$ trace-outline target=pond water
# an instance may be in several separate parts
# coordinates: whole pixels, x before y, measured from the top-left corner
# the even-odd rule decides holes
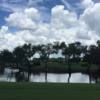
[[[66,74],[60,74],[48,73],[47,76],[47,82],[51,82],[60,83],[68,83],[68,76],[70,75]],[[84,74],[78,73],[74,73],[71,75],[70,82],[71,83],[89,83],[89,76]],[[46,74],[42,73],[39,75],[33,75],[32,73],[30,80],[32,82],[45,82],[45,75]],[[92,83],[95,83],[93,80]]]
[[[66,74],[62,74],[48,73],[47,76],[47,82],[63,83],[67,83],[68,81],[68,76],[70,75]],[[89,83],[89,76],[85,74],[79,73],[73,73],[72,75],[71,73],[70,83]],[[5,74],[0,76],[0,81],[7,82],[16,82],[15,77],[16,76],[12,76],[11,78],[11,74],[12,72],[16,72],[19,70],[13,70],[6,68],[4,73]],[[31,74],[30,78],[30,82],[45,82],[45,73],[42,73],[38,74]],[[93,80],[92,83],[95,83]]]

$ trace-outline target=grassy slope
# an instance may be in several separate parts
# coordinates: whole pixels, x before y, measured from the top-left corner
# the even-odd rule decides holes
[[[50,84],[36,83],[38,84],[34,83],[0,83],[0,100],[100,100],[100,85],[96,85],[82,84],[52,84],[48,83]]]

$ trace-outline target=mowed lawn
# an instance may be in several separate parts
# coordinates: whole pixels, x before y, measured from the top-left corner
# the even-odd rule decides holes
[[[88,84],[63,84],[55,83],[57,84],[53,83],[0,83],[0,100],[100,100],[100,86],[98,83],[97,85],[93,84],[92,85]]]

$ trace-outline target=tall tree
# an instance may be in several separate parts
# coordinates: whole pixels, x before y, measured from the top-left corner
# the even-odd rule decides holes
[[[35,53],[35,51],[32,45],[30,44],[25,44],[22,46],[16,47],[13,52],[14,56],[16,60],[16,62],[18,66],[18,69],[19,67],[20,71],[24,71],[22,72],[27,71],[28,73],[28,80],[29,82],[31,71],[31,67],[32,67],[30,59]]]
[[[62,49],[62,53],[65,57],[65,62],[67,62],[68,66],[68,72],[69,74],[68,81],[69,84],[71,75],[72,72],[71,67],[71,63],[74,62],[79,62],[80,61],[80,57],[82,52],[82,47],[80,42],[74,42],[76,43],[71,43],[67,45],[66,46],[64,42],[63,45],[60,47],[64,47]]]
[[[47,64],[50,56],[53,52],[54,49],[53,48],[52,44],[49,44],[45,45],[40,45],[39,44],[38,49],[40,56],[41,62],[42,60],[45,64],[45,80],[47,83],[47,79],[48,65]]]
[[[99,50],[98,46],[94,45],[90,45],[85,56],[84,55],[84,59],[87,63],[88,62],[89,65],[87,67],[87,72],[89,76],[89,81],[91,84],[91,76],[92,72],[91,74],[91,68],[92,64],[94,64],[98,65],[100,60],[99,61],[100,57],[100,52],[99,54],[100,48]],[[96,79],[97,81],[97,78]]]

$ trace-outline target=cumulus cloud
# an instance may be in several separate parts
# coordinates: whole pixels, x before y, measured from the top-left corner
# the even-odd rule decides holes
[[[18,32],[16,32],[16,35],[20,35],[20,38],[21,36],[23,40],[28,41],[35,43],[35,42],[42,43],[40,42],[45,43],[50,42],[55,40],[56,41],[61,40],[59,41],[67,40],[68,37],[69,39],[73,40],[73,37],[75,34],[74,30],[78,23],[77,16],[74,12],[69,12],[68,10],[64,10],[64,6],[62,5],[58,5],[60,6],[54,6],[56,7],[52,8],[51,13],[51,21],[48,23],[41,22],[40,17],[39,11],[37,9],[33,8],[25,9],[25,11],[23,12],[15,12],[11,14],[10,14],[8,18],[6,18],[6,20],[9,26],[18,27],[16,28],[22,29]]]
[[[67,11],[69,10],[64,10],[64,6],[62,5],[58,6],[54,6],[56,7],[52,8],[52,21],[53,27],[64,28],[68,28],[76,26],[77,22],[77,17],[76,13],[72,12]]]
[[[78,41],[78,40],[86,44],[96,43],[94,42],[98,39],[100,38],[97,36],[100,32],[99,25],[100,27],[100,15],[99,13],[100,9],[100,5],[99,3],[91,6],[86,7],[85,10],[82,15],[78,18],[77,14],[73,11],[65,10],[64,5],[58,5],[52,8],[51,11],[51,17],[49,22],[44,22],[41,20],[41,16],[40,11],[35,8],[28,8],[23,11],[18,11],[11,14],[5,19],[7,23],[8,26],[4,26],[0,29],[0,33],[4,33],[4,37],[5,37],[1,43],[2,48],[8,48],[11,50],[15,47],[19,45],[23,45],[25,43],[39,44],[42,43],[42,44],[51,42],[56,41],[64,41],[68,43],[76,41]],[[18,29],[19,27],[19,30],[14,33],[12,32],[10,32],[9,27],[14,27]],[[86,2],[85,0],[83,1]],[[6,45],[3,45],[4,44]]]
[[[93,7],[87,8],[81,16],[80,19],[85,22],[85,23],[88,27],[90,31],[91,30],[95,32],[96,34],[100,35],[100,26],[99,28],[100,24],[100,3],[96,3]]]
[[[19,45],[23,45],[25,43],[22,39],[22,38],[17,36],[17,35],[10,33],[9,28],[6,26],[2,26],[0,29],[0,50],[5,49],[14,50],[12,49]]]
[[[40,19],[40,15],[38,10],[34,8],[29,8],[25,9],[24,13],[26,14],[24,15],[28,15],[26,16],[33,20],[39,20]]]
[[[33,8],[28,8],[30,9],[25,9],[24,12],[20,11],[21,12],[15,12],[9,15],[9,17],[5,19],[7,22],[9,26],[18,27],[16,28],[25,29],[35,29],[36,27],[37,22],[36,24],[36,22],[39,18],[40,16],[37,9]]]
[[[8,31],[8,27],[6,26],[2,26],[0,30],[0,39],[3,39],[4,37],[4,33],[5,35]]]

